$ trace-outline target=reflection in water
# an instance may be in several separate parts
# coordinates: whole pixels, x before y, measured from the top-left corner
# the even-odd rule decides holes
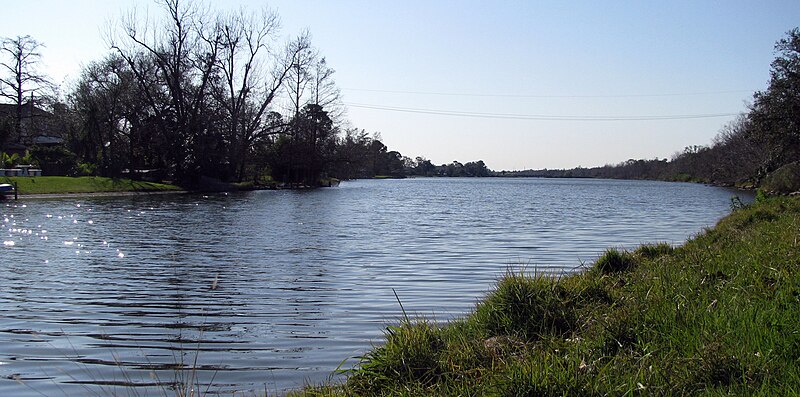
[[[4,279],[0,300],[0,395],[40,395],[109,394],[162,395],[174,382],[195,376],[208,392],[229,395],[236,391],[281,391],[324,380],[345,358],[359,356],[380,338],[383,327],[400,316],[392,289],[396,290],[407,309],[443,320],[467,312],[509,266],[526,265],[528,270],[561,273],[593,260],[608,246],[631,246],[650,241],[680,242],[727,213],[731,191],[697,185],[623,181],[511,179],[418,179],[414,180],[346,182],[338,188],[309,191],[269,191],[227,195],[82,198],[4,202],[0,208],[1,233],[0,266]]]

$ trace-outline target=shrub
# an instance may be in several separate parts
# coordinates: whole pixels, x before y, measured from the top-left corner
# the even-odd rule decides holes
[[[83,162],[77,164],[74,172],[76,176],[91,176],[95,174],[97,167],[95,164]]]
[[[19,155],[16,153],[8,154],[0,151],[0,166],[3,168],[12,168],[17,163],[19,159]]]
[[[800,191],[800,162],[794,162],[783,166],[766,176],[761,184],[761,188],[767,191],[782,194],[790,193]]]

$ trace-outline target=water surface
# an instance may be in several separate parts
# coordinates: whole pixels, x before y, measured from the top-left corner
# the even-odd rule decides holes
[[[209,394],[231,395],[234,391],[279,392],[324,380],[347,357],[346,369],[374,343],[379,343],[385,325],[401,317],[394,290],[407,310],[444,320],[467,313],[509,267],[524,266],[530,271],[565,273],[590,264],[606,247],[632,247],[649,241],[680,243],[729,212],[730,198],[737,192],[694,184],[632,181],[532,179],[413,179],[345,182],[339,187],[309,191],[263,191],[235,194],[35,199],[0,202],[0,268],[3,278],[0,294],[0,395],[53,396],[83,394],[163,395],[175,378],[196,376]]]

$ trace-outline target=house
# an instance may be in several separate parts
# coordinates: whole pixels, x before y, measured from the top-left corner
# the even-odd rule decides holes
[[[55,116],[50,112],[33,105],[33,103],[29,102],[18,108],[15,104],[0,103],[0,151],[24,155],[25,151],[32,145],[49,146],[59,145],[63,142],[60,129],[57,124]],[[19,117],[19,129],[15,128]]]

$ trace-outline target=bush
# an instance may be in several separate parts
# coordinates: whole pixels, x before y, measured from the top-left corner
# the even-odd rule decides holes
[[[785,194],[800,191],[800,162],[795,162],[783,166],[766,176],[761,185],[761,188],[772,193]]]
[[[74,172],[75,176],[94,176],[97,168],[96,164],[89,163],[78,163],[75,168]]]

